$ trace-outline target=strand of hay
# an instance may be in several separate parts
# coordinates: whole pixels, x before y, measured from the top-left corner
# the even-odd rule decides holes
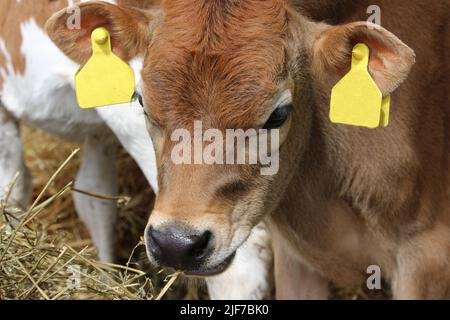
[[[161,299],[169,289],[178,277],[178,273],[169,276],[164,287],[157,293],[149,275],[140,270],[130,267],[131,255],[126,266],[96,262],[96,253],[93,247],[82,241],[74,240],[63,228],[55,228],[52,222],[39,218],[47,211],[52,211],[52,206],[56,203],[60,203],[72,189],[72,181],[43,201],[46,193],[56,178],[73,159],[80,149],[76,149],[58,168],[46,183],[31,206],[26,211],[8,205],[8,199],[17,178],[17,174],[12,181],[9,190],[0,204],[0,299],[43,299],[47,300],[70,299]],[[107,197],[122,206],[131,200],[126,197]],[[105,198],[101,195],[89,194],[89,195]],[[79,192],[87,193],[81,190],[75,190]]]

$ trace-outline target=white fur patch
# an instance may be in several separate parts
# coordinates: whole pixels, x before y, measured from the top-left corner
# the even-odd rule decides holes
[[[82,110],[78,108],[73,87],[73,78],[78,66],[63,54],[51,41],[45,33],[37,24],[33,18],[21,24],[22,45],[21,52],[25,59],[26,67],[23,75],[16,72],[13,67],[8,53],[7,56],[7,70],[1,70],[1,75],[5,81],[1,95],[6,108],[17,118],[22,119],[30,124],[41,128],[52,133],[66,138],[75,139],[81,138],[85,135],[97,130],[102,126],[102,121],[98,116],[95,110]],[[8,50],[0,45],[2,50]]]

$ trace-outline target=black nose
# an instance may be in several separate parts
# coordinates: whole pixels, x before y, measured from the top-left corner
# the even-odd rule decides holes
[[[195,234],[183,229],[171,228],[165,228],[160,230],[151,228],[148,230],[147,245],[150,252],[160,265],[165,266],[172,267],[177,269],[186,270],[196,269],[201,265],[212,250],[211,243],[212,234],[208,231],[201,234]]]

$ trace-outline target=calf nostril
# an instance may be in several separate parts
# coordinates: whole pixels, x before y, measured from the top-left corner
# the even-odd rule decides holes
[[[152,228],[150,228],[148,232],[149,238],[148,236],[149,244],[149,248],[151,253],[155,255],[157,255],[161,254],[161,249],[158,238],[161,236],[161,232],[158,231]]]
[[[205,231],[196,242],[192,249],[192,253],[196,260],[200,260],[204,258],[207,254],[209,251],[212,234],[210,231]]]

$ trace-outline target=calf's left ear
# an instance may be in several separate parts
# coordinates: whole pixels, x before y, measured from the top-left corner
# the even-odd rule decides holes
[[[74,10],[65,9],[53,15],[47,22],[45,27],[49,36],[56,45],[70,58],[79,64],[83,64],[88,60],[92,53],[91,42],[91,34],[97,27],[103,27],[107,29],[111,36],[111,43],[113,52],[124,60],[128,61],[138,55],[145,53],[146,49],[150,42],[151,36],[150,23],[157,15],[159,11],[146,11],[128,7],[119,6],[104,2],[96,1],[89,1],[78,5]],[[68,22],[77,14],[79,15],[79,25],[72,25]]]
[[[352,49],[358,43],[364,43],[369,47],[370,53],[368,70],[384,96],[388,95],[396,89],[407,77],[413,64],[415,63],[415,52],[393,34],[380,26],[367,22],[356,22],[338,26],[322,28],[316,37],[313,46],[313,54],[312,63],[313,71],[321,77],[336,82],[346,74],[350,69],[352,58]]]

